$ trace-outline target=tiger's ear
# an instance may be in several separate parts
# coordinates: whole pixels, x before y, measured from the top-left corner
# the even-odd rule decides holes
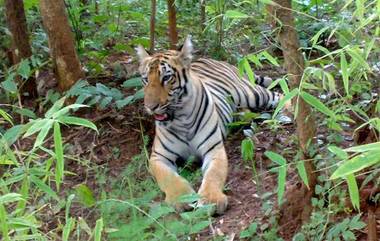
[[[142,45],[138,45],[135,49],[140,62],[141,64],[146,58],[150,57],[150,56],[147,51],[146,51]]]
[[[191,36],[189,35],[188,35],[184,43],[180,49],[179,48],[180,53],[179,56],[182,62],[185,66],[190,65],[192,59],[193,45],[191,40]]]

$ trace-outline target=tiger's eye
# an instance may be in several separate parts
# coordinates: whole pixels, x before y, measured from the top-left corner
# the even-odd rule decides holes
[[[164,84],[171,79],[172,75],[167,75],[163,76],[162,80]]]

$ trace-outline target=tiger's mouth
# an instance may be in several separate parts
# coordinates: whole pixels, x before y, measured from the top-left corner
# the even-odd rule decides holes
[[[163,114],[154,114],[154,119],[158,121],[165,121],[169,119],[169,115],[165,113]]]

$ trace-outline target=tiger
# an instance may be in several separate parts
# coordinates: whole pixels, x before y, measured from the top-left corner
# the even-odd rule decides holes
[[[189,35],[180,49],[156,53],[151,55],[140,45],[136,49],[139,62],[139,71],[143,85],[144,93],[144,106],[147,112],[155,118],[155,135],[150,157],[148,161],[149,170],[160,188],[165,194],[165,201],[174,206],[177,210],[182,211],[187,207],[179,201],[181,196],[196,193],[188,181],[178,174],[177,163],[179,159],[186,160],[190,156],[196,156],[201,160],[202,180],[198,193],[199,197],[198,205],[211,204],[214,208],[214,213],[223,214],[228,206],[228,199],[223,190],[227,178],[228,168],[228,160],[224,144],[227,133],[227,125],[233,121],[233,113],[240,109],[249,109],[253,111],[261,111],[275,108],[278,104],[282,95],[271,91],[257,84],[253,86],[247,77],[239,75],[239,70],[229,63],[206,58],[193,59],[193,45]],[[263,85],[272,79],[268,77],[256,76],[256,81]]]

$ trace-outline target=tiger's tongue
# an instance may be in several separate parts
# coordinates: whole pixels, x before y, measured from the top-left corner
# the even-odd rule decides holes
[[[155,114],[154,117],[156,120],[161,121],[166,120],[167,119],[167,115],[165,114]]]

